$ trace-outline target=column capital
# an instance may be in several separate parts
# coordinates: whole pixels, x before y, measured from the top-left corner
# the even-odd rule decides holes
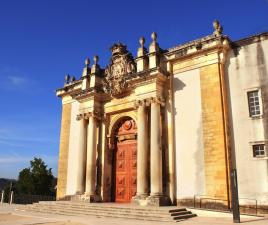
[[[162,105],[160,106],[165,106],[165,101],[163,97],[152,97],[150,98],[149,98],[137,100],[134,103],[134,108],[136,109],[140,106],[150,106],[151,103],[156,103]]]
[[[147,101],[148,103],[147,99],[139,99],[141,100],[136,100],[134,103],[134,108],[136,109],[140,106],[148,106]]]
[[[79,121],[82,119],[84,119],[84,114],[79,114],[76,116],[76,120]]]
[[[155,103],[161,105],[161,106],[165,106],[165,101],[163,97],[151,97],[150,99],[150,103]]]
[[[90,112],[82,113],[78,114],[76,118],[77,120],[86,119],[84,120],[89,120],[90,117],[92,117],[98,120],[101,120],[102,115],[101,114],[101,113],[97,111],[92,111],[94,112]]]

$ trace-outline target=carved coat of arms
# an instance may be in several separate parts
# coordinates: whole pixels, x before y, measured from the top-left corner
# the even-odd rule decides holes
[[[110,61],[110,65],[105,69],[104,88],[104,91],[114,96],[122,94],[128,87],[128,84],[126,80],[127,75],[136,72],[136,65],[133,58],[132,54],[126,49],[126,46],[121,43],[116,43],[118,44],[115,44],[110,48],[112,52],[112,56]]]

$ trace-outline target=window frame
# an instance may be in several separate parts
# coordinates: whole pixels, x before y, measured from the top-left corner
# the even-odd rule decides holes
[[[262,102],[261,91],[259,88],[253,88],[255,89],[248,90],[246,94],[247,95],[247,99],[248,109],[249,117],[254,119],[255,118],[261,118],[263,114],[262,106]],[[257,92],[258,101],[259,105],[259,114],[253,115],[255,114],[250,113],[253,111],[251,111],[250,100],[250,93],[254,93],[252,92]],[[256,107],[255,105],[254,107]]]
[[[253,158],[263,158],[267,157],[267,153],[266,146],[264,142],[259,142],[261,143],[253,143],[252,146],[252,152]],[[256,155],[254,149],[255,146],[263,146],[263,150],[258,149],[259,153],[262,151],[265,153],[262,155]]]

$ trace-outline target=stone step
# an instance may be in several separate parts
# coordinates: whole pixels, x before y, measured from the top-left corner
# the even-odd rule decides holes
[[[68,212],[80,214],[84,214],[101,215],[116,215],[118,214],[126,216],[135,216],[151,217],[153,216],[159,218],[171,218],[169,214],[160,214],[162,215],[147,212],[145,213],[141,212],[129,211],[120,211],[120,212],[113,210],[105,210],[107,211],[101,210],[90,210],[76,209],[72,209],[66,208],[68,209],[60,208],[49,208],[29,207],[28,210],[34,210],[36,211],[49,213],[50,212]],[[186,214],[182,214],[180,215],[184,215]]]
[[[83,203],[73,202],[61,201],[57,201],[53,202],[52,201],[48,202],[44,202],[36,203],[33,204],[42,205],[65,205],[63,206],[69,205],[83,207],[89,207],[108,208],[112,208],[121,209],[132,208],[133,210],[133,206],[125,205],[120,205],[108,204],[108,205],[104,203]],[[186,210],[186,208],[170,207],[161,207],[159,208],[155,207],[151,207],[145,206],[147,207],[139,206],[134,206],[134,209],[139,210],[145,210],[147,209],[157,211],[163,211],[167,210],[171,211]]]
[[[103,213],[97,213],[99,214],[94,213],[90,213],[80,212],[81,213],[66,211],[61,210],[63,211],[49,211],[46,213],[51,213],[59,215],[65,215],[72,216],[81,215],[86,216],[105,217],[118,218],[131,219],[140,220],[153,221],[172,222],[181,221],[195,216],[197,216],[193,214],[189,215],[185,215],[177,216],[175,219],[169,216],[170,217],[162,217],[142,216],[138,214],[137,215],[121,214],[122,213],[118,214],[110,213],[111,214]],[[44,211],[40,210],[30,210],[33,212],[38,212],[45,213]]]
[[[71,212],[67,210],[66,211],[62,210],[52,211],[45,211],[37,209],[33,209],[29,210],[26,211],[28,211],[42,213],[50,213],[60,215],[76,216],[79,215],[88,216],[101,217],[120,218],[130,219],[141,220],[156,221],[171,222],[173,221],[171,217],[164,217],[166,218],[159,217],[155,217],[136,215],[125,214],[105,213],[97,213],[97,214],[94,212]]]
[[[51,213],[61,215],[65,215],[74,216],[76,215],[87,216],[121,218],[129,219],[142,220],[154,221],[173,222],[178,222],[195,216],[197,216],[184,208],[168,207],[162,207],[158,208],[154,207],[147,207],[124,205],[117,205],[101,203],[83,203],[75,202],[59,201],[54,202],[44,202],[36,203],[22,207],[16,208],[19,210],[23,210],[40,213]]]
[[[71,205],[62,205],[56,204],[58,205],[53,204],[55,205],[45,205],[47,206],[41,205],[37,205],[37,207],[45,209],[47,207],[49,207],[51,209],[59,209],[63,208],[66,209],[66,208],[74,210],[74,209],[78,209],[80,210],[82,209],[87,211],[89,210],[100,211],[98,210],[109,211],[118,211],[119,209],[118,207],[105,207],[87,206],[83,206],[83,207]],[[148,213],[151,214],[167,214],[170,210],[159,210],[148,208],[150,209],[144,208],[131,208],[123,207],[125,208],[120,208],[121,213],[122,212],[138,212],[144,214]],[[180,213],[178,214],[186,213],[190,213],[184,208],[179,208],[175,210],[171,210],[172,212],[173,213]]]
[[[119,211],[122,213],[129,213],[133,214],[137,213],[141,215],[163,215],[163,216],[167,215],[171,215],[170,213],[166,212],[160,212],[162,213],[155,212],[151,212],[147,210],[145,211],[140,211],[128,209],[124,210],[106,209],[101,209],[103,210],[91,208],[85,209],[68,207],[49,207],[47,208],[39,207],[39,209],[44,210],[59,210],[63,209],[67,210],[68,209],[69,211],[74,210],[89,212],[96,212],[100,211],[105,212],[112,212],[116,213]],[[174,215],[189,214],[189,212],[187,211],[181,211]]]

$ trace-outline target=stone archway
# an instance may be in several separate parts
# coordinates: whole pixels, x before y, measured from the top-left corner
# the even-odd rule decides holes
[[[137,188],[137,129],[136,122],[130,117],[123,117],[117,123],[113,133],[114,144],[113,155],[113,169],[112,174],[113,186],[112,191],[113,201],[122,203],[125,202],[130,202],[133,196],[135,196]]]

